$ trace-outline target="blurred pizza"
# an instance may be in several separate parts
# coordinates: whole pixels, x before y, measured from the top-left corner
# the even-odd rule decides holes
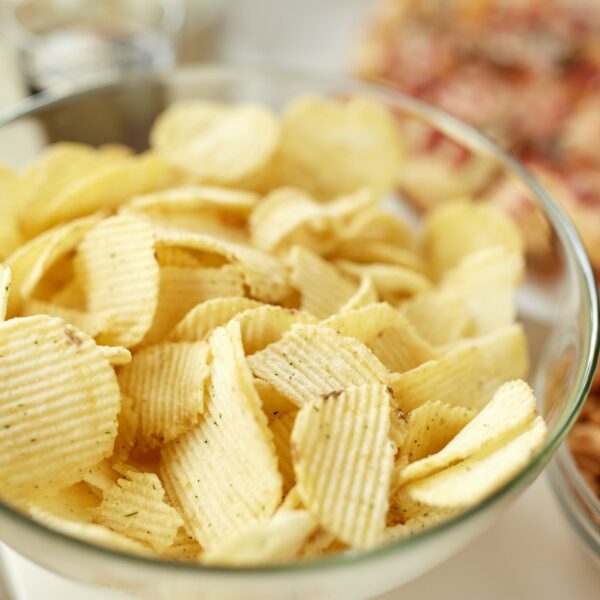
[[[596,0],[379,0],[358,53],[356,68],[361,76],[385,82],[436,105],[477,127],[516,155],[540,177],[572,217],[583,236],[594,266],[600,270],[600,2]],[[458,194],[488,199],[514,216],[525,232],[531,259],[544,263],[551,248],[550,229],[526,192],[514,182],[501,179],[493,165],[424,126],[412,125],[406,131],[413,151],[401,175],[402,188],[421,209]],[[441,175],[435,183],[425,175],[434,161]]]

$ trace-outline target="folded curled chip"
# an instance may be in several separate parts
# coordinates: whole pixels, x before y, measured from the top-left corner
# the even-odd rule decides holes
[[[251,211],[258,201],[258,195],[252,192],[221,187],[192,185],[185,185],[147,194],[135,196],[121,208],[121,212],[160,213],[175,211],[189,211],[216,210],[229,213],[245,215]]]
[[[88,312],[111,311],[114,315],[112,327],[97,337],[100,344],[132,347],[139,343],[150,328],[158,304],[159,268],[154,255],[154,237],[151,227],[145,220],[130,216],[116,216],[105,219],[90,230],[79,245],[79,271],[87,302]]]
[[[190,531],[206,550],[216,547],[226,538],[236,535],[273,515],[282,498],[282,483],[277,464],[277,457],[270,431],[243,352],[239,324],[232,321],[228,326],[216,328],[210,338],[212,359],[207,404],[199,426],[162,448],[161,476],[170,497],[180,509]]]
[[[513,438],[494,448],[480,451],[464,461],[447,468],[431,476],[409,484],[404,488],[406,493],[415,499],[433,506],[446,507],[459,507],[468,506],[478,503],[508,481],[531,461],[542,446],[547,434],[547,428],[542,417],[538,416]]]
[[[295,476],[292,462],[290,440],[293,427],[298,410],[275,416],[269,423],[269,427],[272,433],[274,443],[278,458],[279,471],[281,472],[283,487],[283,494],[285,497],[295,484]]]
[[[182,248],[161,246],[161,247],[156,248],[156,257],[158,264],[162,267],[166,266],[175,267],[195,268],[207,266],[202,259],[197,256],[192,252]]]
[[[533,420],[537,414],[535,398],[531,389],[524,381],[516,380],[502,385],[496,392],[490,402],[441,449],[436,453],[425,456],[409,464],[400,475],[400,480],[404,483],[430,475],[512,436]],[[417,410],[423,410],[425,404]]]
[[[233,318],[239,322],[243,345],[246,355],[254,354],[269,345],[277,341],[296,324],[316,324],[317,320],[309,313],[294,309],[289,309],[279,306],[264,305],[253,308],[249,308]]]
[[[380,206],[376,205],[365,209],[355,214],[340,233],[340,240],[360,245],[366,245],[372,241],[387,241],[403,248],[414,250],[417,244],[414,234],[408,226],[395,215]]]
[[[127,470],[125,475],[103,492],[102,502],[96,510],[94,517],[95,522],[136,541],[147,544],[158,552],[162,552],[172,544],[177,534],[179,527],[183,525],[182,518],[174,508],[165,502],[165,492],[160,480],[155,473],[145,473]]]
[[[59,319],[41,315],[13,319],[0,323],[0,378],[4,384],[0,393],[0,495],[24,498],[53,489],[64,487],[81,480],[87,470],[112,453],[117,430],[117,418],[120,408],[120,393],[113,369],[90,337]]]
[[[122,366],[130,363],[132,359],[132,354],[127,348],[120,346],[98,346],[101,355],[113,366]]]
[[[370,276],[364,276],[361,280],[353,295],[340,307],[339,312],[341,314],[376,303],[379,301],[378,293]]]
[[[73,308],[67,308],[55,303],[31,298],[23,302],[20,312],[22,316],[30,316],[40,314],[45,314],[50,316],[57,317],[85,332],[91,337],[95,337],[109,330],[112,325],[113,317],[113,312],[109,311],[99,311],[91,313]]]
[[[8,256],[17,248],[24,243],[24,236],[20,224],[20,217],[24,207],[27,190],[22,177],[14,170],[6,165],[0,164],[0,261],[2,261]]]
[[[281,138],[277,158],[282,180],[289,184],[304,188],[322,198],[330,198],[365,187],[373,188],[379,194],[392,188],[396,179],[403,152],[401,141],[393,116],[383,105],[373,100],[357,97],[344,101],[307,96],[293,102],[286,107],[282,120]]]
[[[431,360],[403,373],[392,374],[390,382],[396,401],[403,410],[408,413],[426,402],[440,399],[449,404],[477,409],[485,405],[500,385],[508,380],[521,378],[526,375],[529,364],[526,338],[521,326],[515,324],[482,337],[458,343],[455,347],[439,358]]]
[[[230,539],[225,539],[223,543],[203,555],[202,562],[207,564],[230,565],[242,565],[273,564],[293,560],[297,555],[309,537],[317,527],[317,523],[312,515],[306,510],[279,510],[270,520],[254,524],[251,528]]]
[[[0,264],[0,321],[2,321],[6,318],[6,314],[7,310],[8,300],[11,288],[11,269],[7,267],[2,267]]]
[[[145,347],[134,353],[132,362],[119,370],[118,377],[120,386],[123,392],[133,399],[133,409],[139,418],[137,437],[143,446],[149,448],[156,447],[175,439],[196,425],[204,408],[204,391],[205,381],[208,376],[208,345],[204,342],[167,342]]]
[[[72,182],[45,203],[35,207],[37,211],[28,211],[27,224],[30,233],[38,233],[59,223],[88,215],[103,209],[114,209],[134,195],[166,187],[173,182],[173,172],[162,159],[151,154],[120,158],[89,172]]]
[[[151,327],[144,338],[144,343],[151,343],[163,340],[178,322],[192,309],[197,305],[211,299],[235,298],[237,302],[243,299],[244,289],[243,274],[238,265],[226,265],[219,268],[200,268],[164,267],[160,268],[158,304]]]
[[[340,391],[350,386],[368,383],[388,383],[390,373],[365,345],[353,338],[344,336],[330,328],[311,325],[296,325],[278,341],[249,357],[248,362],[256,377],[260,378],[270,383],[300,408],[315,397]]]
[[[93,216],[63,224],[43,233],[20,247],[5,260],[4,265],[12,270],[11,295],[9,299],[8,312],[9,316],[15,316],[19,311],[22,301],[32,296],[38,283],[54,263],[74,250],[89,230],[100,221],[99,217]]]
[[[203,340],[215,328],[225,324],[238,314],[250,309],[262,306],[259,302],[244,297],[218,297],[200,303],[190,310],[171,331],[168,336],[168,340],[177,342],[184,341],[190,342]]]
[[[334,534],[337,538],[355,548],[369,547],[377,543],[385,527],[388,508],[388,499],[395,447],[389,438],[390,423],[389,416],[391,395],[385,385],[376,384],[351,387],[340,393],[313,399],[299,411],[292,433],[292,456],[297,482],[297,488],[304,504],[324,528]]]
[[[426,291],[431,288],[431,283],[425,275],[411,268],[394,264],[374,263],[364,264],[344,259],[337,259],[334,264],[345,274],[359,280],[365,276],[369,276],[372,280],[378,294],[382,299],[394,302],[402,298]]]
[[[268,302],[275,302],[284,298],[289,292],[286,269],[282,263],[276,258],[247,244],[237,242],[213,235],[170,228],[163,229],[159,228],[156,232],[157,238],[157,246],[172,246],[193,249],[222,256],[232,262],[240,265],[246,283],[250,289],[251,295],[256,299]]]
[[[500,246],[509,251],[523,253],[523,241],[517,225],[500,210],[488,204],[474,204],[464,201],[454,201],[445,203],[427,214],[425,221],[425,249],[434,278],[439,279],[445,272],[454,267],[467,255],[482,249]]]
[[[405,441],[401,448],[401,452],[406,456],[409,464],[441,451],[475,416],[475,411],[468,408],[450,405],[440,401],[429,401],[410,412],[407,418],[408,429]]]
[[[281,415],[292,412],[297,411],[297,406],[293,403],[275,387],[271,384],[258,378],[254,378],[253,382],[262,404],[262,408],[268,419],[271,420]]]
[[[272,157],[279,140],[279,122],[271,111],[264,107],[250,104],[234,106],[228,106],[200,100],[172,104],[157,120],[151,134],[151,142],[154,149],[170,163],[190,173],[201,181],[223,184],[237,183],[241,186],[263,169]]]
[[[394,265],[406,268],[419,272],[424,272],[426,267],[425,262],[417,253],[410,250],[393,242],[385,240],[363,240],[363,243],[355,239],[344,240],[337,244],[330,258],[335,259],[343,259],[361,264],[369,264],[373,263]]]
[[[356,293],[357,285],[343,275],[335,266],[311,251],[300,246],[296,246],[289,252],[288,261],[291,268],[290,283],[301,293],[301,308],[321,319],[338,312],[352,297]]]

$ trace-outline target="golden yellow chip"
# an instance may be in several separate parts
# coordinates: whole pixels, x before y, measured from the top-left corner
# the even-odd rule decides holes
[[[250,105],[228,106],[197,100],[173,104],[158,118],[151,134],[152,147],[172,164],[192,174],[200,180],[220,184],[242,183],[258,173],[271,158],[279,140],[280,127],[277,118],[265,107]]]
[[[523,253],[523,242],[518,228],[511,219],[498,209],[488,205],[478,205],[463,201],[446,202],[427,215],[425,222],[425,244],[427,256],[430,262],[431,271],[434,278],[440,278],[445,272],[454,267],[467,255],[482,249],[500,246],[511,252]]]
[[[527,427],[516,436],[498,447],[487,450],[483,450],[466,460],[419,481],[412,483],[405,488],[405,492],[415,499],[433,506],[447,507],[466,506],[476,504],[492,493],[528,464],[529,464],[546,439],[547,429],[542,417],[536,417]]]
[[[85,332],[91,337],[95,337],[111,328],[114,317],[112,311],[101,311],[90,313],[73,308],[66,308],[58,304],[35,299],[28,299],[23,302],[20,313],[24,316],[29,316],[39,314],[44,314],[60,318],[66,322],[71,324]]]
[[[270,383],[293,402],[300,407],[316,397],[338,392],[351,386],[369,383],[388,383],[389,372],[364,344],[353,338],[344,336],[330,328],[311,325],[297,325],[280,340],[248,358],[250,366],[256,376]]]
[[[132,539],[149,545],[158,552],[164,551],[172,544],[183,521],[181,517],[174,508],[165,502],[165,492],[159,478],[153,473],[143,473],[128,469],[125,475],[103,492],[102,502],[95,512],[95,522]]]
[[[410,250],[414,250],[416,246],[415,236],[409,228],[396,216],[378,206],[373,206],[358,212],[347,224],[343,231],[340,231],[341,240],[366,246],[370,241],[386,241]]]
[[[434,346],[439,346],[452,343],[469,336],[473,333],[473,321],[466,299],[439,289],[435,289],[428,292],[418,294],[401,305],[401,310],[420,335],[428,342]]]
[[[222,540],[248,529],[255,523],[271,516],[282,500],[282,483],[277,464],[277,457],[267,422],[244,355],[238,323],[232,322],[226,327],[217,328],[210,337],[212,358],[208,401],[199,426],[162,448],[161,475],[169,495],[181,510],[189,529],[206,550],[219,546]]]
[[[335,266],[309,250],[300,246],[295,246],[291,251],[288,258],[291,269],[290,279],[291,283],[301,294],[301,307],[318,318],[322,319],[338,312],[355,294],[357,287],[351,280],[343,276]]]
[[[41,279],[54,263],[64,256],[73,251],[91,228],[98,223],[100,217],[92,216],[65,224],[52,229],[33,239],[19,248],[6,259],[4,265],[12,270],[11,293],[8,306],[8,315],[15,316],[18,312],[23,300],[31,296]]]
[[[447,297],[452,297],[465,301],[472,318],[474,335],[482,335],[513,322],[516,316],[515,291],[524,276],[524,259],[518,252],[506,250],[503,246],[484,249],[466,256],[455,267],[444,274],[441,284],[441,292]]]
[[[475,416],[475,410],[463,407],[450,405],[440,401],[427,402],[413,410],[408,416],[408,431],[404,443],[401,448],[402,454],[406,455],[408,462],[411,463],[438,452],[448,444]]]
[[[113,455],[113,459],[119,463],[127,461],[135,445],[140,418],[134,409],[134,400],[128,395],[121,393],[121,411],[118,418],[118,431],[114,446]]]
[[[376,384],[348,388],[344,392],[312,400],[299,411],[292,434],[292,455],[299,493],[307,509],[315,515],[321,525],[345,543],[357,548],[373,546],[378,541],[385,527],[388,507],[388,498],[395,448],[389,437],[390,394],[386,386]]]
[[[274,444],[277,452],[279,469],[282,476],[283,488],[283,495],[286,496],[295,484],[295,476],[292,462],[290,440],[293,427],[298,410],[276,416],[269,422],[269,427],[273,435]]]
[[[79,482],[71,486],[58,490],[48,490],[46,494],[39,496],[27,505],[26,510],[42,511],[53,515],[58,518],[71,519],[84,522],[90,522],[94,511],[98,506],[100,501],[98,495],[84,482]]]
[[[394,396],[399,405],[405,412],[409,412],[426,402],[440,399],[449,404],[471,408],[479,408],[485,405],[499,386],[506,381],[524,377],[529,367],[526,337],[520,325],[513,325],[482,337],[460,343],[446,354],[435,360],[429,361],[409,371],[391,376],[390,384],[394,391]]]
[[[161,213],[175,211],[192,211],[213,210],[242,215],[249,213],[258,201],[258,196],[252,192],[212,186],[185,185],[147,194],[135,196],[121,208],[121,212],[157,213],[159,217]]]
[[[281,137],[277,158],[283,181],[314,193],[319,197],[330,198],[355,191],[360,188],[369,187],[379,193],[387,191],[394,186],[402,155],[402,146],[393,117],[383,105],[369,99],[353,98],[345,102],[308,96],[289,104],[283,115]]]
[[[10,268],[0,266],[0,321],[3,321],[6,317],[8,301],[9,296],[11,288],[11,272]]]
[[[172,545],[162,552],[162,556],[170,560],[189,561],[196,562],[200,557],[202,551],[201,547],[195,539],[187,531],[184,527],[180,527]]]
[[[209,564],[225,565],[250,565],[279,563],[289,561],[295,558],[309,537],[317,527],[317,523],[312,515],[306,510],[279,510],[270,520],[254,524],[251,528],[229,539],[225,539],[222,544],[206,553],[201,558],[202,562]]]
[[[80,281],[78,277],[75,277],[60,289],[53,294],[48,300],[50,302],[66,308],[72,308],[81,311],[86,311],[86,298]]]
[[[197,268],[193,269],[177,267],[161,267],[160,272],[160,278],[158,304],[152,325],[143,342],[150,343],[163,340],[174,327],[180,321],[197,305],[211,299],[235,298],[239,302],[244,293],[243,275],[238,265],[227,265],[220,268]]]
[[[101,498],[104,492],[109,488],[116,483],[120,476],[118,472],[114,470],[112,465],[108,460],[104,459],[92,468],[90,468],[83,478],[83,480],[96,495],[96,496]],[[119,421],[121,421],[121,414],[119,417]],[[126,402],[126,400],[123,396],[123,401]],[[115,441],[116,446],[117,441]]]
[[[173,172],[162,160],[155,156],[149,154],[136,157],[120,158],[87,173],[66,186],[44,204],[36,203],[35,212],[30,206],[27,212],[26,230],[31,234],[38,233],[61,222],[91,214],[102,209],[114,209],[134,195],[166,187],[173,182]]]
[[[366,276],[361,279],[358,287],[353,294],[339,310],[339,313],[343,314],[378,302],[379,299],[378,294],[371,277]]]
[[[289,292],[286,269],[280,261],[271,255],[245,244],[232,241],[218,236],[175,229],[159,229],[157,231],[157,245],[188,248],[223,256],[229,261],[237,263],[241,266],[245,281],[250,289],[250,293],[254,298],[268,302],[275,302],[284,298]]]
[[[116,216],[104,220],[90,230],[79,245],[79,270],[87,301],[87,309],[91,312],[106,311],[113,312],[112,328],[98,336],[98,341],[103,344],[130,347],[140,342],[151,326],[158,303],[159,267],[154,255],[154,239],[151,227],[146,221],[130,216]]]
[[[253,378],[254,386],[261,400],[263,411],[267,416],[270,421],[279,416],[296,410],[297,406],[293,403],[275,387],[271,384],[258,378]]]
[[[130,363],[132,359],[132,354],[127,348],[119,346],[98,346],[101,355],[113,366],[122,366]]]
[[[408,268],[414,271],[421,272],[425,272],[425,264],[423,259],[416,253],[394,242],[383,240],[362,240],[351,239],[343,241],[337,245],[334,251],[331,255],[333,259],[344,259],[355,263],[368,264],[372,263],[387,264]]]
[[[175,439],[196,425],[204,408],[204,386],[208,373],[208,345],[203,342],[167,342],[146,347],[134,353],[132,362],[119,370],[118,377],[122,391],[133,399],[133,408],[139,419],[137,437],[143,446],[152,448]]]
[[[267,346],[277,341],[296,324],[317,324],[316,318],[305,312],[293,309],[287,309],[279,306],[263,305],[254,308],[250,308],[239,314],[234,319],[239,322],[244,350],[247,355],[253,354],[263,349]]]
[[[320,526],[306,542],[300,553],[300,558],[303,560],[318,559],[330,555],[343,552],[348,549],[348,546],[336,538],[332,533],[321,527]]]
[[[191,268],[195,268],[207,266],[201,258],[193,254],[193,252],[182,248],[161,246],[156,249],[156,258],[158,263],[161,267],[166,266]]]
[[[0,164],[0,262],[8,256],[18,247],[24,242],[24,238],[19,221],[23,208],[26,191],[23,180],[17,173],[7,166]]]
[[[247,310],[261,306],[259,302],[250,299],[239,297],[224,298],[220,297],[197,304],[185,316],[171,331],[168,336],[169,341],[185,341],[190,342],[203,340],[214,328],[225,324],[237,314]]]
[[[536,402],[532,391],[524,381],[516,380],[502,385],[496,392],[488,404],[445,445],[437,453],[428,455],[411,463],[402,471],[400,479],[403,483],[422,478],[451,465],[493,445],[521,430],[536,417]],[[418,410],[422,410],[427,405],[423,405]]]
[[[431,288],[431,284],[425,275],[407,267],[391,264],[374,263],[366,264],[340,259],[335,261],[335,265],[344,273],[356,279],[360,279],[366,276],[370,277],[380,297],[391,302],[395,302],[402,298],[426,291]]]
[[[113,369],[101,355],[93,340],[82,332],[58,319],[40,315],[13,319],[0,323],[0,378],[3,384],[0,394],[0,494],[23,499],[51,488],[65,487],[81,479],[88,469],[111,454],[117,431],[117,417],[120,407],[120,394]]]

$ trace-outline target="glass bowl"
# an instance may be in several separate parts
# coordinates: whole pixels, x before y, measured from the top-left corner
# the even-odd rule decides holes
[[[594,493],[583,477],[566,443],[558,451],[555,459],[548,468],[548,475],[554,492],[562,509],[583,547],[598,569],[600,569],[600,500]]]
[[[520,164],[470,127],[444,113],[401,94],[347,78],[320,76],[269,67],[235,67],[205,66],[163,73],[143,74],[100,83],[94,88],[73,90],[69,95],[33,97],[0,114],[0,160],[21,167],[51,141],[68,140],[98,144],[118,141],[140,150],[146,147],[148,130],[157,114],[174,100],[204,98],[227,102],[253,101],[279,108],[300,94],[315,93],[327,96],[361,95],[385,102],[406,121],[415,121],[456,141],[474,156],[492,162],[496,170],[518,180],[536,199],[550,222],[556,241],[552,272],[541,275],[528,268],[527,280],[518,295],[518,312],[530,342],[532,366],[529,379],[539,399],[539,409],[549,425],[548,440],[532,462],[491,496],[452,519],[412,537],[369,550],[288,565],[247,568],[215,568],[186,563],[177,564],[133,556],[94,546],[52,531],[22,515],[5,504],[0,504],[0,538],[19,553],[66,577],[128,591],[142,598],[157,599],[279,600],[362,599],[381,594],[420,575],[457,552],[494,522],[500,512],[535,479],[556,451],[577,416],[588,391],[597,358],[598,327],[597,298],[592,271],[578,235],[559,207]],[[398,196],[395,206],[403,205]]]

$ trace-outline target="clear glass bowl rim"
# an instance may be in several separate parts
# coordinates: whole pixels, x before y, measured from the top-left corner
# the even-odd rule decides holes
[[[565,250],[573,255],[580,280],[584,282],[582,293],[590,304],[589,326],[590,338],[583,356],[584,368],[577,383],[571,407],[562,413],[554,431],[531,462],[489,497],[449,520],[425,530],[417,535],[370,549],[302,562],[254,567],[221,567],[182,562],[170,562],[156,558],[138,556],[92,544],[48,528],[0,501],[0,514],[21,523],[37,535],[41,535],[102,558],[126,561],[131,567],[160,569],[166,574],[175,570],[199,575],[282,575],[329,568],[346,567],[403,552],[484,512],[517,489],[546,464],[564,439],[582,407],[589,391],[599,354],[598,335],[598,297],[593,272],[579,234],[557,203],[520,162],[472,127],[439,109],[395,90],[371,83],[366,83],[349,76],[261,62],[246,64],[207,64],[160,71],[144,71],[127,75],[128,86],[134,80],[159,82],[190,74],[208,81],[234,82],[270,80],[276,82],[301,81],[318,89],[334,88],[345,93],[364,94],[376,98],[434,126],[471,149],[495,159],[529,188],[551,222]],[[43,92],[0,111],[0,129],[16,120],[33,116],[42,111],[112,87],[118,88],[124,79],[107,75],[88,84]]]

